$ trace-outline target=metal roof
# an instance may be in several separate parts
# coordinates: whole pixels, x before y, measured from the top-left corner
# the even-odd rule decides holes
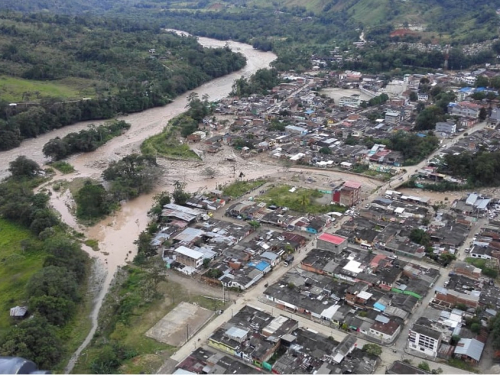
[[[455,349],[454,354],[465,355],[477,361],[479,361],[481,357],[484,347],[484,343],[481,342],[475,339],[466,339],[462,338],[458,343]]]

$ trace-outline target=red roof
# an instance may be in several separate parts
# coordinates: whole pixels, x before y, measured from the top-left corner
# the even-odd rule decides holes
[[[361,188],[362,184],[354,181],[346,181],[343,186],[344,187],[357,189]]]
[[[332,243],[336,245],[339,245],[346,241],[346,238],[345,238],[331,234],[325,233],[324,233],[318,237],[318,239]]]

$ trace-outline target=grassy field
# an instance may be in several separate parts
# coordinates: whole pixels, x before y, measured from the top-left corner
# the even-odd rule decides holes
[[[248,181],[237,181],[224,187],[222,190],[224,195],[229,196],[233,198],[237,198],[245,194],[250,191],[259,187],[266,183],[266,180],[260,180]]]
[[[17,305],[25,305],[27,301],[24,299],[25,293],[24,289],[27,282],[34,273],[41,269],[46,256],[45,252],[25,252],[22,248],[21,242],[28,239],[35,240],[30,231],[10,222],[0,218],[0,259],[1,263],[0,272],[0,332],[10,325],[9,309]]]
[[[187,144],[180,143],[179,138],[175,131],[169,129],[164,131],[161,133],[148,138],[141,144],[141,152],[146,155],[152,155],[181,160],[200,160],[197,154],[192,151]]]
[[[69,174],[75,172],[75,170],[73,166],[67,162],[63,161],[58,161],[50,163],[50,166],[56,169],[62,173],[65,174]]]
[[[216,310],[224,307],[221,302],[190,293],[179,284],[168,281],[159,281],[154,288],[157,294],[153,301],[146,302],[145,292],[146,288],[151,291],[151,275],[140,269],[134,268],[127,271],[121,271],[117,282],[108,295],[101,311],[100,318],[100,327],[96,336],[89,347],[83,352],[75,368],[73,373],[90,373],[92,364],[99,355],[103,346],[116,341],[134,355],[123,361],[119,368],[120,373],[155,373],[162,364],[177,348],[146,337],[145,333],[176,306],[183,301],[197,304],[208,309]],[[124,311],[129,303],[134,305],[125,318]],[[122,302],[120,308],[116,310],[116,302],[119,298],[127,303]]]
[[[57,97],[63,99],[80,99],[83,97],[90,97],[96,93],[92,87],[92,81],[76,78],[72,78],[55,81],[38,81],[6,76],[0,76],[0,98],[10,102],[37,101],[42,97]]]
[[[323,198],[324,194],[316,190],[312,189],[298,188],[294,192],[290,192],[292,187],[288,185],[280,185],[270,189],[264,194],[256,198],[257,201],[264,202],[269,205],[275,205],[281,207],[287,207],[294,212],[316,214],[321,213],[325,213],[333,211],[343,212],[347,209],[336,205],[326,204],[322,204],[317,201]]]

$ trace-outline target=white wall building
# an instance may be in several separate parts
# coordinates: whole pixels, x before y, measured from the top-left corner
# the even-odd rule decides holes
[[[426,355],[436,357],[438,352],[442,337],[441,333],[429,327],[416,324],[409,330],[408,345],[410,349],[420,352]]]

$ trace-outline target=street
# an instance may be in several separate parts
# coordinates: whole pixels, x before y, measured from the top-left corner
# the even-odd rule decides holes
[[[279,266],[266,276],[265,282],[261,282],[245,293],[239,298],[220,315],[203,327],[200,331],[193,335],[187,343],[171,356],[171,360],[159,369],[158,373],[163,373],[172,367],[172,360],[178,363],[187,357],[199,343],[204,344],[215,330],[224,323],[230,320],[232,316],[244,306],[249,305],[265,311],[274,316],[282,315],[289,316],[299,322],[299,326],[309,328],[327,335],[331,335],[335,340],[340,341],[348,334],[293,314],[272,307],[259,301],[259,297],[262,297],[266,284],[272,284],[278,281],[290,268]],[[404,351],[407,345],[408,332],[412,325],[424,312],[434,295],[433,289],[431,289],[403,329],[393,346],[389,347],[382,347],[381,364],[375,372],[379,374],[385,373],[387,367],[396,360],[411,359],[414,365],[418,365],[423,359],[411,356]],[[445,147],[464,135],[461,135],[455,139],[446,139],[440,148],[434,152],[425,160],[414,166],[404,167],[403,173],[396,176],[373,191],[364,201],[370,202],[388,189],[394,190],[409,179],[414,173],[427,164],[427,160],[431,159]],[[465,256],[465,250],[474,234],[486,219],[480,219],[474,223],[470,233],[464,244],[457,253],[457,258],[462,260]],[[426,359],[432,369],[441,368],[444,373],[466,374],[468,372]],[[294,266],[298,265],[316,245],[315,238],[307,244],[305,248],[295,254]],[[434,287],[442,287],[447,279],[450,271],[453,267],[453,262],[445,269],[441,269],[441,274]],[[483,128],[487,124],[483,122],[471,128],[469,133]],[[351,218],[344,216],[334,224],[336,228]],[[357,347],[362,348],[368,341],[357,339]],[[412,259],[411,262],[431,267],[428,263]],[[215,213],[214,218],[222,219],[223,211]],[[353,175],[345,172],[345,179],[349,180]],[[225,218],[224,220],[238,222],[238,220]],[[339,175],[343,172],[335,171],[334,173]],[[329,174],[328,169],[321,173]]]

